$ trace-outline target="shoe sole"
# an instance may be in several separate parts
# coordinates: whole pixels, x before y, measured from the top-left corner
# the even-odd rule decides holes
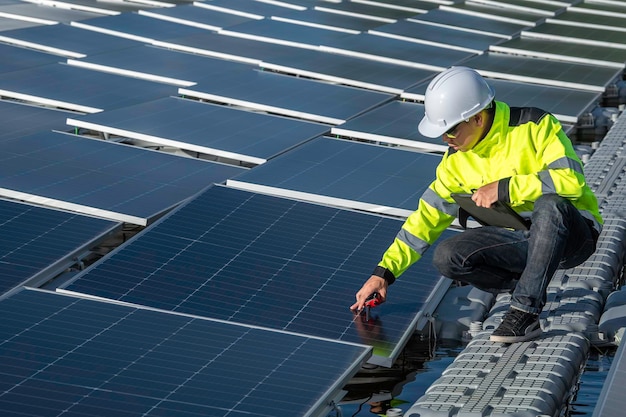
[[[532,340],[538,337],[542,334],[542,329],[538,328],[529,333],[524,335],[514,336],[506,336],[490,335],[490,341],[494,342],[505,343],[514,343],[527,341]]]

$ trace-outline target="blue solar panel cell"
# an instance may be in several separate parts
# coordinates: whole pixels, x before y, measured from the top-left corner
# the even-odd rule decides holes
[[[369,59],[377,60],[402,65],[439,71],[458,63],[474,55],[474,52],[462,51],[388,38],[367,33],[362,33],[358,35],[351,35],[342,39],[336,39],[331,42],[322,44],[322,50],[331,52],[363,57]]]
[[[68,61],[72,65],[119,73],[130,71],[132,74],[141,78],[154,80],[160,77],[171,84],[180,85],[190,85],[201,79],[228,72],[249,70],[256,67],[249,64],[239,63],[161,48],[148,45],[143,45],[136,47],[117,50]]]
[[[465,48],[465,50],[480,53],[487,50],[491,44],[498,43],[502,38],[491,35],[476,33],[465,32],[455,29],[423,24],[421,24],[416,21],[403,20],[392,23],[386,25],[382,25],[368,32],[380,36],[386,36],[392,38],[397,38],[402,40],[434,45],[445,47],[458,49]]]
[[[83,55],[88,55],[132,47],[139,45],[138,41],[133,41],[97,32],[82,29],[65,24],[59,24],[57,25],[44,25],[36,27],[2,32],[2,39],[6,42],[28,43],[30,48],[42,50],[46,48],[51,51],[54,47],[54,53],[66,56],[71,56],[75,57]],[[60,57],[57,60],[62,61]]]
[[[380,322],[359,324],[347,307],[351,304],[354,295],[400,227],[401,221],[377,216],[251,193],[216,186],[207,190],[158,223],[103,261],[88,270],[68,286],[68,290],[174,311],[358,343],[365,340],[378,346],[376,362],[387,363],[394,359],[412,325],[437,281],[438,275],[430,263],[429,255],[392,289],[393,301],[379,308]]]
[[[53,130],[62,130],[67,129],[66,120],[68,116],[73,115],[73,113],[60,111],[38,107],[20,104],[15,102],[0,101],[0,113],[3,117],[2,129],[0,132],[0,143],[6,139],[13,139],[42,131]]]
[[[85,252],[117,230],[121,225],[113,222],[4,200],[0,200],[0,294],[37,278],[40,283],[48,280],[75,262],[74,258],[80,253]]]
[[[54,294],[48,292],[24,290],[0,301],[0,310],[5,324],[0,329],[2,371],[0,405],[4,416],[23,416],[66,415],[76,417],[111,415],[129,417],[148,416],[217,416],[250,415],[280,417],[327,415],[330,402],[370,353],[369,348],[256,328],[182,316]]]
[[[131,105],[168,96],[176,95],[176,87],[160,83],[80,68],[74,66],[58,64],[44,65],[9,73],[0,74],[0,88],[4,96],[50,106],[86,113],[92,113]]]
[[[340,123],[392,99],[393,95],[371,91],[278,74],[259,71],[251,71],[225,74],[201,80],[194,86],[179,89],[179,93],[183,95],[261,110],[298,118],[332,124]]]
[[[428,11],[428,13],[413,17],[412,19],[425,22],[429,22],[447,27],[455,28],[462,31],[485,33],[502,37],[507,39],[517,34],[528,25],[504,20],[494,19],[484,16],[459,13],[450,8],[440,8]]]
[[[217,30],[235,25],[252,20],[252,18],[244,15],[224,12],[225,11],[214,10],[203,7],[204,3],[199,3],[199,5],[193,4],[185,5],[183,4],[176,7],[158,8],[154,8],[150,10],[143,10],[139,12],[140,14],[157,19],[176,22],[176,23],[199,27],[210,30]],[[205,3],[210,6],[213,2]]]
[[[231,36],[262,40],[263,42],[288,44],[300,48],[314,48],[340,40],[348,36],[355,36],[347,33],[289,23],[268,19],[264,19],[242,23],[220,31],[219,33]]]
[[[6,73],[17,71],[25,70],[29,68],[56,63],[62,59],[58,56],[23,48],[0,43],[0,56],[2,56],[2,60],[0,60],[0,75]]]
[[[257,164],[267,160],[313,138],[327,133],[330,129],[326,125],[272,115],[246,111],[226,106],[214,105],[175,98],[166,98],[126,108],[68,119],[68,124],[88,129],[115,134],[168,146],[176,146],[182,149],[230,158]]]
[[[226,182],[234,187],[255,190],[260,188],[265,192],[282,195],[293,195],[317,202],[330,203],[347,207],[404,215],[410,214],[417,206],[418,199],[434,178],[435,170],[441,159],[440,155],[430,154],[365,144],[359,142],[326,138],[317,138],[265,164]]]
[[[108,16],[95,18],[82,22],[73,22],[71,25],[90,30],[101,31],[105,31],[110,34],[149,43],[150,41],[159,40],[161,41],[177,37],[188,36],[206,31],[206,29],[194,27],[177,23],[156,19],[136,13],[124,13],[114,16]]]
[[[154,217],[200,191],[212,183],[218,183],[245,171],[243,168],[177,156],[119,144],[55,132],[47,132],[24,137],[11,141],[7,140],[1,143],[0,185],[3,195],[33,201],[39,201],[43,204],[66,208],[85,213],[97,214],[110,219],[144,225]]]
[[[424,108],[423,104],[395,100],[372,110],[367,112],[331,129],[331,133],[340,136],[362,139],[384,143],[406,146],[426,151],[445,152],[449,147],[439,138],[428,138],[420,134],[417,129],[417,124],[424,114]],[[414,91],[413,87],[407,91]]]

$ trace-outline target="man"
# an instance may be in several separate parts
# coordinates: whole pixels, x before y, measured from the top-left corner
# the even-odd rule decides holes
[[[507,202],[516,211],[533,221],[529,230],[516,230],[494,226],[486,226],[467,230],[438,244],[434,254],[434,264],[444,276],[467,283],[494,294],[512,291],[511,305],[502,322],[490,337],[494,342],[512,343],[534,339],[541,334],[538,316],[546,302],[546,288],[557,268],[571,268],[583,262],[593,253],[603,222],[598,209],[597,200],[585,181],[582,164],[557,119],[547,112],[537,108],[516,108],[495,100],[494,89],[475,71],[466,67],[452,67],[442,72],[430,82],[425,95],[425,115],[419,124],[420,133],[428,137],[442,137],[449,147],[436,171],[436,178],[420,198],[417,210],[409,216],[370,277],[356,294],[356,302],[350,308],[354,311],[360,311],[368,297],[377,292],[383,302],[387,296],[387,288],[428,249],[457,216],[458,206],[451,197],[451,193],[470,193],[477,206],[488,207],[498,201]]]

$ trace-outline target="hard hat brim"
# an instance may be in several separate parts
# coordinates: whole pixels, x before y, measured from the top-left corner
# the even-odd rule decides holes
[[[418,129],[419,133],[426,137],[433,138],[441,137],[446,131],[448,127],[442,126],[444,127],[431,123],[428,119],[426,114],[422,119],[418,125]]]

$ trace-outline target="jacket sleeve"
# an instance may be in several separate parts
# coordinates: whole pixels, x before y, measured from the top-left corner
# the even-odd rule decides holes
[[[558,194],[567,198],[577,198],[582,195],[585,182],[582,163],[576,154],[570,140],[563,131],[560,124],[553,115],[546,113],[537,124],[531,122],[523,132],[527,135],[535,155],[534,169],[530,168],[531,173],[522,173],[500,180],[498,189],[499,199],[510,203],[514,206],[522,205],[527,202],[532,202],[544,194]]]
[[[451,224],[458,212],[458,205],[451,199],[449,190],[444,184],[440,177],[445,175],[445,170],[440,166],[437,170],[437,178],[422,195],[419,201],[417,210],[408,217],[392,243],[385,252],[381,261],[375,269],[373,274],[385,278],[390,284],[418,260],[439,237],[444,230]]]

